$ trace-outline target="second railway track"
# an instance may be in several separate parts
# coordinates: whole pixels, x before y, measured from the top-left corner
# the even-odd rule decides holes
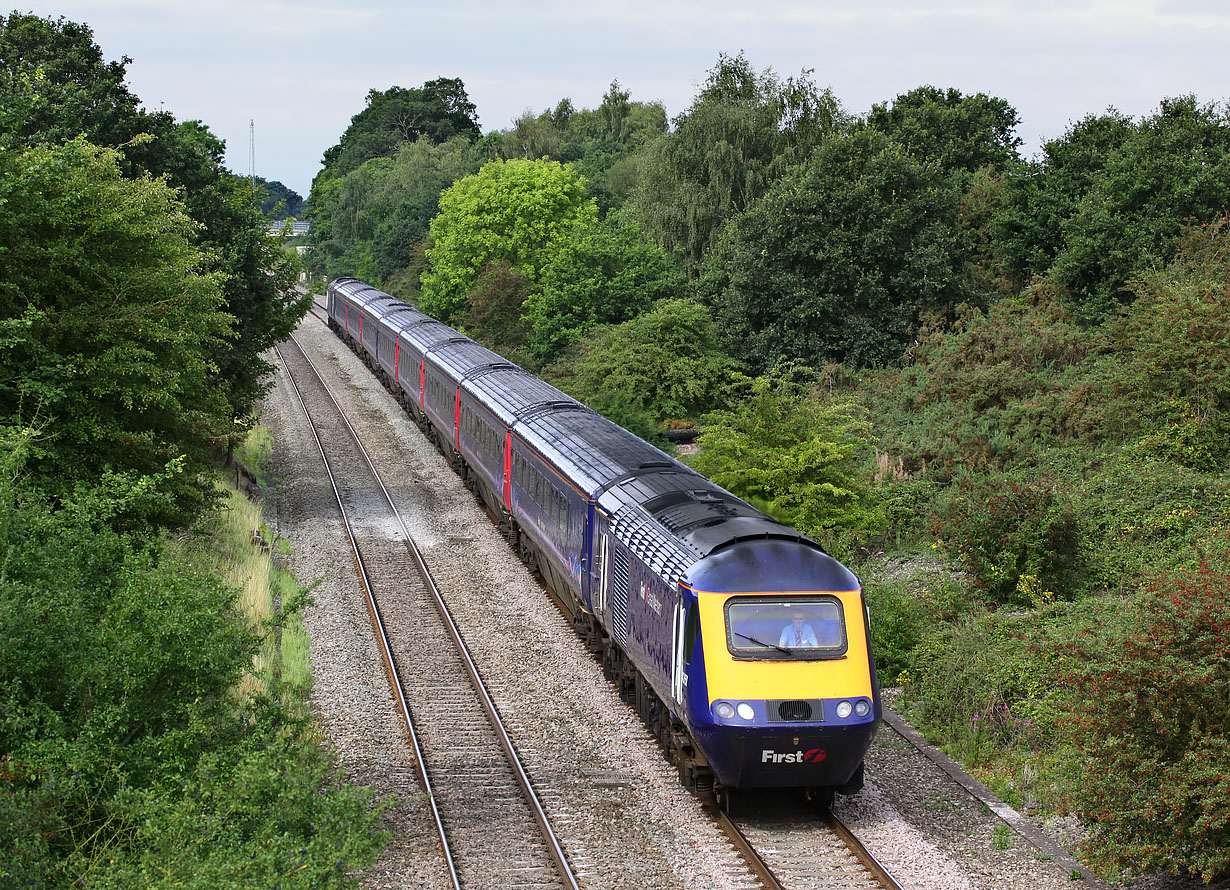
[[[306,355],[293,340],[279,352],[315,431],[352,539],[357,561],[370,592],[373,619],[387,642],[387,668],[413,722],[408,731],[416,738],[442,837],[442,863],[455,887],[574,887],[578,886],[501,726],[460,639],[403,522],[341,410]]]

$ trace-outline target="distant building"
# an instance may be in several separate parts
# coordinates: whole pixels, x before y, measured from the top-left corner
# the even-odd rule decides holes
[[[294,237],[307,234],[310,230],[310,225],[308,221],[290,220],[291,229],[290,234],[286,237]],[[271,222],[269,226],[269,233],[272,235],[282,235],[287,224],[287,220]]]

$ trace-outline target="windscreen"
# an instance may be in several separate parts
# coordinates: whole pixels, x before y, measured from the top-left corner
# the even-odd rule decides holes
[[[847,643],[842,604],[836,597],[825,595],[781,597],[741,597],[728,600],[725,608],[729,651],[738,658],[771,659],[824,659],[841,657],[846,651]]]

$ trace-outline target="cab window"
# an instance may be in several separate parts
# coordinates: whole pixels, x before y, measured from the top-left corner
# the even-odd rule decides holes
[[[752,659],[829,659],[842,657],[848,648],[842,604],[836,597],[822,595],[801,597],[742,597],[729,600],[725,607],[729,651],[737,657]]]

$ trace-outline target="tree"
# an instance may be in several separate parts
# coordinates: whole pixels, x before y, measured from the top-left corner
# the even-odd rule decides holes
[[[265,215],[276,219],[299,218],[303,216],[306,206],[304,199],[296,192],[279,181],[270,181],[260,177],[256,177],[256,182],[263,190],[263,196],[261,200],[261,210]]]
[[[874,104],[866,120],[866,125],[893,138],[923,162],[934,162],[946,173],[971,174],[985,166],[992,166],[1001,171],[1010,169],[1020,160],[1018,150],[1023,141],[1014,133],[1019,120],[1016,110],[1005,100],[980,93],[967,97],[954,87],[944,90],[928,85],[898,96],[891,105],[884,103]]]
[[[469,99],[462,80],[454,78],[440,78],[427,82],[420,88],[391,87],[384,91],[372,89],[368,93],[364,110],[355,115],[338,143],[324,153],[323,166],[330,176],[343,176],[375,157],[390,157],[399,145],[425,137],[438,144],[458,136],[476,141],[481,135],[475,107]]]
[[[78,486],[96,484],[107,472],[157,477],[171,464],[183,470],[162,481],[184,506],[213,490],[205,473],[210,452],[227,442],[234,428],[228,404],[214,382],[213,360],[231,335],[218,274],[203,274],[204,257],[192,244],[194,227],[173,190],[159,180],[123,178],[117,153],[76,140],[60,146],[0,152],[0,307],[0,424],[43,429],[29,466],[46,490],[64,499]],[[182,523],[183,515],[165,505],[157,515],[143,518],[158,523]]]
[[[1034,275],[1045,274],[1064,244],[1063,228],[1103,170],[1109,158],[1118,151],[1134,130],[1132,120],[1112,110],[1103,115],[1090,115],[1073,125],[1062,138],[1049,141],[1043,145],[1041,162],[1020,165],[1010,172],[1009,186],[990,226],[995,247],[1010,272],[1022,283]]]
[[[825,537],[838,530],[862,529],[868,521],[864,504],[869,478],[870,424],[863,409],[849,399],[828,397],[818,385],[814,372],[800,365],[781,363],[768,374],[757,378],[739,377],[725,398],[733,407],[711,413],[705,419],[696,454],[688,462],[711,479],[812,536]]]
[[[718,333],[709,310],[691,299],[665,299],[646,312],[620,324],[597,327],[586,338],[576,343],[559,362],[544,371],[544,377],[570,394],[621,425],[646,437],[659,434],[665,422],[689,420],[714,407],[737,365],[718,347]]]
[[[56,144],[80,134],[94,143],[124,150],[116,156],[121,172],[130,179],[165,176],[180,191],[189,215],[199,224],[191,236],[205,256],[204,271],[219,272],[227,311],[235,319],[230,337],[211,342],[214,379],[230,401],[234,435],[242,435],[250,424],[256,401],[266,388],[263,379],[271,367],[259,356],[288,333],[306,310],[311,297],[293,292],[293,274],[255,201],[248,182],[223,168],[224,145],[200,121],[177,122],[170,112],[147,113],[123,83],[126,60],[105,64],[88,27],[61,19],[54,21],[14,14],[0,23],[0,99],[14,92],[17,103],[37,112],[25,117],[0,116],[9,130],[0,134],[0,143],[17,148],[45,143]],[[229,447],[235,440],[229,437],[220,444]]]
[[[831,91],[817,89],[808,73],[782,81],[770,71],[757,75],[742,54],[732,58],[722,55],[690,108],[675,120],[675,131],[648,144],[637,187],[625,210],[668,251],[680,250],[690,270],[696,268],[726,222],[746,209],[769,190],[791,165],[804,161],[822,138],[842,125],[845,117]]]
[[[579,227],[563,242],[542,271],[538,286],[525,300],[524,313],[532,327],[532,349],[536,360],[545,363],[551,361],[565,348],[597,325],[619,323],[631,319],[661,299],[679,295],[684,283],[682,272],[662,249],[646,239],[634,224],[618,225],[608,221],[587,228]]]
[[[0,137],[16,147],[41,141],[64,142],[84,133],[99,143],[115,146],[127,141],[140,130],[132,127],[138,116],[138,100],[124,84],[129,57],[106,63],[89,27],[60,18],[55,21],[15,12],[6,17],[0,15],[0,109],[21,109],[11,117],[1,112],[4,129]]]
[[[469,294],[487,264],[504,261],[535,288],[542,271],[575,227],[594,224],[597,214],[595,203],[586,195],[584,180],[570,168],[551,161],[512,160],[487,162],[476,174],[460,179],[440,196],[440,212],[430,223],[431,246],[426,253],[430,269],[421,276],[422,293],[421,306],[427,312],[447,322],[464,309]]]
[[[1230,212],[1230,105],[1199,105],[1193,95],[1164,100],[1156,113],[1143,120],[1118,150],[1111,154],[1074,214],[1063,224],[1063,244],[1049,273],[1069,292],[1071,305],[1086,320],[1100,320],[1117,304],[1130,302],[1132,295],[1127,283],[1134,275],[1172,258],[1185,225],[1211,222]]]
[[[699,287],[715,310],[731,353],[759,371],[769,368],[784,357],[818,367],[833,362],[859,366],[880,365],[897,360],[927,313],[944,313],[970,296],[964,280],[957,231],[958,194],[936,166],[919,164],[901,145],[870,129],[824,141],[808,163],[791,172],[751,209],[732,222],[706,264]]]

